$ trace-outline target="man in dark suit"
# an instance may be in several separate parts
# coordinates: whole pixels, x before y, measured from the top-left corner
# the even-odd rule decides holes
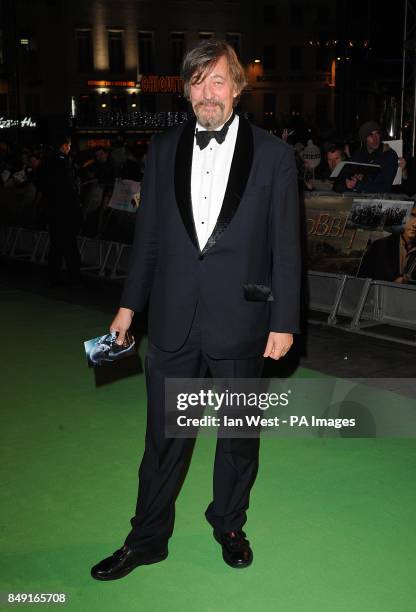
[[[282,141],[253,126],[233,112],[233,108],[246,83],[244,72],[232,48],[222,41],[209,40],[201,43],[187,54],[183,63],[185,94],[190,99],[196,118],[154,138],[150,146],[142,189],[130,270],[124,288],[119,311],[110,328],[119,333],[117,342],[121,343],[135,313],[143,310],[149,297],[149,345],[146,363],[148,402],[145,452],[139,470],[139,490],[135,515],[131,520],[132,528],[122,548],[92,568],[92,577],[102,580],[120,578],[139,565],[160,561],[168,556],[167,543],[173,531],[175,501],[189,460],[193,439],[165,437],[164,383],[167,378],[201,378],[209,370],[215,378],[260,378],[264,357],[278,359],[287,353],[299,328],[300,243],[296,168],[292,149]],[[259,438],[217,438],[212,499],[205,514],[222,549],[224,561],[233,567],[247,567],[252,562],[252,551],[243,531],[250,493],[258,468]]]
[[[69,155],[71,147],[71,141],[68,137],[61,135],[56,138],[56,150],[49,156],[40,170],[39,183],[39,188],[45,199],[50,242],[48,261],[48,269],[51,284],[58,284],[62,282],[61,273],[63,259],[66,265],[70,282],[76,283],[80,282],[80,257],[76,236],[81,224],[82,216],[77,186],[73,167]]]

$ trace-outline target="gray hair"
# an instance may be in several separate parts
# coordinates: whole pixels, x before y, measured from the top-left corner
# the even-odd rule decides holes
[[[184,80],[184,95],[189,101],[189,90],[192,81],[198,82],[206,71],[208,70],[223,56],[227,57],[230,74],[239,95],[247,84],[247,81],[244,70],[232,46],[222,40],[212,39],[203,40],[194,48],[187,53],[184,58],[182,63],[181,74]]]

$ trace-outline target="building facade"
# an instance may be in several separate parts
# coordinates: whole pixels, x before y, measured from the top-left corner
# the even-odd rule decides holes
[[[0,32],[0,117],[13,120],[29,118],[52,129],[70,120],[73,129],[90,133],[125,131],[133,133],[152,131],[182,120],[189,107],[183,98],[180,65],[184,52],[201,39],[215,36],[228,40],[237,51],[246,69],[249,84],[241,99],[241,110],[250,114],[255,123],[271,130],[281,130],[295,117],[303,117],[311,124],[323,129],[334,125],[336,73],[336,17],[334,3],[324,1],[317,4],[303,1],[203,0],[0,0],[1,27]]]

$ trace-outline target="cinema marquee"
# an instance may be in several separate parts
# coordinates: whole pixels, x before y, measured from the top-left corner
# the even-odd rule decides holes
[[[153,76],[142,75],[140,82],[140,89],[142,93],[183,93],[183,79],[178,76]]]

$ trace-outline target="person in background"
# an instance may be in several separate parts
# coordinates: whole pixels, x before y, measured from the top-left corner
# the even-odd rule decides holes
[[[326,153],[326,158],[328,170],[327,174],[328,174],[327,178],[329,178],[330,174],[334,171],[338,164],[347,159],[345,151],[344,145],[340,144],[332,144],[328,146]]]
[[[355,174],[349,178],[337,180],[334,189],[337,192],[346,192],[351,191],[365,193],[390,193],[398,167],[398,157],[396,153],[387,143],[383,143],[381,139],[381,127],[376,121],[368,121],[361,126],[359,130],[359,136],[361,145],[358,151],[354,152],[351,158],[352,162],[367,164],[376,164],[381,166],[380,171],[372,178],[366,178],[361,174]]]
[[[306,189],[309,191],[315,190],[332,191],[334,187],[334,180],[329,178],[333,171],[339,163],[346,160],[346,156],[344,150],[344,146],[341,144],[331,144],[327,146],[323,161],[317,169],[315,173],[315,179],[311,178],[305,182]]]
[[[108,207],[113,191],[116,178],[116,168],[110,156],[110,151],[102,145],[96,148],[94,156],[95,160],[89,169],[93,177],[97,179],[99,185],[102,189],[102,196],[101,205],[96,212],[97,220],[97,236],[101,237],[105,234],[111,212]]]
[[[104,186],[105,190],[111,192],[114,186],[116,175],[115,165],[111,159],[109,150],[102,146],[100,146],[95,149],[95,160],[90,169],[94,176],[98,181],[100,185]]]
[[[33,202],[33,221],[36,227],[43,228],[47,226],[46,209],[44,198],[42,191],[42,179],[44,163],[44,156],[43,152],[38,150],[39,151],[34,151],[30,154],[26,171],[27,181],[32,183],[35,189],[35,192]]]
[[[111,161],[114,165],[116,172],[118,173],[120,168],[125,162],[127,158],[127,148],[124,136],[122,134],[118,134],[114,142],[110,156]]]
[[[407,157],[403,156],[399,158],[399,166],[402,170],[402,180],[401,184],[393,186],[392,191],[394,193],[401,194],[405,194],[410,197],[416,196],[416,161],[414,157]]]
[[[416,206],[414,206],[407,221],[404,226],[401,234],[392,234],[384,238],[374,241],[365,253],[362,259],[358,274],[359,277],[392,282],[401,283],[416,282]]]
[[[139,161],[136,157],[134,153],[133,147],[126,145],[126,153],[124,162],[119,166],[118,174],[120,178],[141,182],[142,174]]]
[[[65,260],[70,282],[77,284],[80,280],[80,257],[76,237],[81,224],[81,210],[74,172],[69,156],[71,145],[71,139],[65,136],[59,136],[56,141],[56,148],[46,160],[39,181],[39,187],[44,196],[50,239],[48,262],[49,277],[52,284],[62,284],[62,264]]]

